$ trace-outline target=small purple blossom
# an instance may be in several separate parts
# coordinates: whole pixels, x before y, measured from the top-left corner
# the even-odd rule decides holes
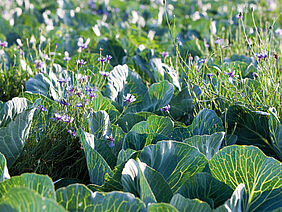
[[[84,44],[83,38],[79,38],[78,43],[77,44],[79,48],[84,49],[88,48],[88,45],[90,41],[89,37],[85,42]]]
[[[74,87],[71,85],[69,86],[67,86],[66,89],[67,92],[73,92],[74,91]]]
[[[62,99],[60,103],[65,106],[70,106],[72,104],[68,103],[65,99]]]
[[[81,103],[77,103],[76,102],[75,107],[82,108],[83,106],[83,104]]]
[[[7,48],[8,46],[8,42],[7,41],[3,41],[3,43],[0,39],[0,46],[3,48]]]
[[[63,57],[63,60],[67,62],[71,60],[72,59],[68,56],[64,56],[66,57]]]
[[[233,83],[234,78],[239,76],[240,75],[235,75],[235,71],[232,71],[228,72],[224,72],[224,74],[229,76],[229,82],[232,83]]]
[[[74,137],[76,137],[76,131],[72,130],[74,131],[70,130],[68,130],[68,133]]]
[[[169,52],[165,51],[164,50],[161,54],[163,58],[164,57],[165,58],[169,56]]]
[[[40,69],[41,67],[42,69],[43,63],[41,60],[35,60],[34,62],[36,66],[36,68]]]
[[[65,79],[61,78],[57,80],[60,84],[66,84],[68,81],[68,79]]]
[[[76,63],[80,65],[85,65],[87,62],[82,59],[78,60],[76,60]]]
[[[98,90],[94,87],[90,87],[86,90],[88,90],[88,92],[96,92]]]
[[[88,95],[91,99],[97,97],[97,93],[88,93]]]
[[[114,139],[112,135],[108,135],[110,136],[106,136],[106,138],[109,142],[109,144],[108,144],[110,148],[113,148],[115,146],[113,142],[114,142]]]
[[[131,103],[135,101],[136,101],[136,100],[135,96],[129,93],[128,92],[127,96],[122,96],[124,97],[124,101],[128,102],[126,103]]]
[[[206,61],[206,59],[200,59],[199,62],[200,64],[204,64]]]
[[[257,55],[257,56],[259,60],[264,59],[265,59],[269,56],[264,52],[260,53]]]
[[[235,15],[235,18],[238,19],[242,18],[242,13],[240,11],[240,13]]]
[[[106,55],[106,60],[109,61],[113,58],[112,57],[111,55]]]
[[[60,121],[61,121],[63,117],[63,116],[57,113],[54,114],[55,117],[51,119],[55,120]]]
[[[45,108],[41,105],[40,105],[36,108],[39,108],[37,109],[41,111],[39,112],[43,112],[47,111],[47,108]]]
[[[169,113],[170,107],[170,105],[167,105],[163,107],[160,109],[163,113],[164,112]]]
[[[107,77],[111,74],[109,72],[101,71],[99,71],[100,75],[105,76],[103,77]]]
[[[102,63],[103,66],[104,63],[104,61],[105,63],[107,59],[102,57],[100,57],[99,56],[98,61]]]
[[[208,73],[207,76],[210,80],[213,75],[213,73]]]
[[[49,56],[47,54],[43,54],[42,57],[46,60],[50,60]]]
[[[211,46],[209,44],[205,44],[205,47],[208,48]]]
[[[67,123],[72,123],[74,119],[75,118],[71,117],[65,115],[62,117],[62,121],[66,122]]]
[[[216,46],[217,45],[218,45],[222,46],[223,44],[223,39],[219,38],[215,41]]]
[[[275,30],[275,34],[279,37],[282,36],[282,29],[278,28]]]

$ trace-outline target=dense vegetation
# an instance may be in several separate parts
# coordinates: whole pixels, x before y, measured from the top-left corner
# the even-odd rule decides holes
[[[121,0],[110,1],[60,0],[5,0],[0,2],[0,105],[0,211],[201,211],[280,211],[282,207],[281,161],[282,157],[281,92],[281,44],[282,36],[281,5],[275,0],[242,0],[233,1],[189,0],[167,1],[139,0],[135,1]]]

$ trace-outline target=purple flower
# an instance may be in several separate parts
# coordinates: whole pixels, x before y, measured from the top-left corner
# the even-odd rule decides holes
[[[161,54],[163,58],[164,57],[165,58],[169,56],[169,52],[165,51],[164,50]]]
[[[235,18],[238,19],[242,18],[242,13],[241,12],[238,14],[236,14]]]
[[[74,137],[76,137],[76,132],[71,130],[68,130],[68,133]]]
[[[259,60],[264,59],[265,59],[269,56],[264,52],[260,53],[257,55],[257,56]]]
[[[281,35],[282,37],[282,29],[278,28],[275,30],[275,34],[280,37]]]
[[[205,47],[208,48],[211,46],[209,44],[205,44]]]
[[[224,74],[229,76],[229,82],[232,83],[233,83],[234,78],[239,76],[240,75],[235,75],[235,71],[232,71],[228,72],[224,72]]]
[[[77,78],[77,81],[81,83],[87,82],[88,80],[88,76],[79,74]]]
[[[3,48],[7,48],[8,46],[8,42],[6,41],[1,42],[1,39],[0,42],[0,46]]]
[[[109,61],[113,58],[112,57],[111,55],[106,55],[106,60]]]
[[[124,97],[124,101],[128,102],[126,103],[131,103],[135,101],[136,101],[136,100],[135,96],[129,93],[128,92],[127,96],[122,96]]]
[[[164,112],[169,113],[170,107],[170,105],[167,105],[163,107],[160,109],[163,113]]]
[[[71,60],[72,59],[68,56],[64,56],[66,57],[63,57],[63,60],[67,62]]]
[[[70,106],[71,104],[65,101],[67,100],[63,99],[62,98],[61,103],[62,105],[66,106]]]
[[[62,117],[62,121],[65,121],[63,122],[69,123],[73,122],[74,118],[72,117],[70,117],[65,115]]]
[[[200,59],[199,62],[200,64],[204,64],[206,61],[206,59]]]
[[[84,44],[83,39],[84,38],[79,38],[79,39],[77,44],[79,48],[84,49],[88,48],[88,45],[90,41],[89,37],[85,42]]]
[[[78,60],[76,60],[76,63],[80,65],[85,65],[87,62],[82,59]]]
[[[113,139],[112,135],[108,136],[106,136],[106,138],[109,142],[109,144],[108,144],[110,148],[113,148],[115,146],[113,142],[114,142],[114,137]]]
[[[65,79],[61,78],[57,80],[60,84],[64,84],[62,83],[66,84],[68,81],[68,79]]]
[[[88,92],[96,92],[98,90],[94,87],[90,87],[89,89],[88,87]]]
[[[100,75],[105,76],[103,77],[107,77],[111,74],[109,72],[101,71],[99,71]]]
[[[121,11],[120,10],[119,8],[115,8],[115,12],[117,13]]]
[[[55,120],[60,121],[61,121],[63,117],[63,116],[57,113],[54,114],[55,117],[51,119]]]
[[[103,66],[104,62],[108,59],[101,57],[100,58],[99,56],[98,61],[102,63]]]
[[[253,72],[252,76],[253,74],[253,78],[257,78],[259,75],[255,72]]]
[[[80,108],[84,106],[83,105],[82,103],[76,103],[75,106],[76,107]]]
[[[216,46],[217,45],[218,45],[222,46],[223,44],[223,39],[219,38],[215,41]]]
[[[36,68],[39,68],[37,69],[42,68],[43,64],[44,63],[40,60],[35,60],[34,62],[36,66]]]
[[[47,111],[47,108],[45,108],[41,105],[40,105],[37,107],[40,111],[41,112]]]
[[[67,86],[66,89],[67,92],[73,92],[74,91],[74,87],[71,85],[69,86]]]
[[[210,80],[213,75],[213,73],[208,73],[207,75]]]
[[[95,93],[88,93],[88,95],[91,99],[97,97],[97,94]]]

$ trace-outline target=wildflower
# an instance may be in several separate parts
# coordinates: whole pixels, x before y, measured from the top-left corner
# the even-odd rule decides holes
[[[161,54],[163,58],[164,57],[165,58],[169,56],[169,52],[165,51],[164,50]]]
[[[88,87],[88,92],[96,92],[98,90],[94,87],[90,87],[89,89]]]
[[[40,105],[36,108],[39,108],[37,109],[41,111],[40,112],[48,111],[47,110],[47,108],[45,108],[41,105]]]
[[[208,73],[207,76],[210,80],[213,75],[213,73]]]
[[[239,76],[237,75],[235,75],[235,71],[231,71],[229,72],[224,72],[224,74],[229,76],[229,82],[232,83],[233,83],[234,78]]]
[[[253,78],[257,78],[259,75],[255,72],[253,72],[252,76],[253,74]]]
[[[128,92],[127,96],[122,96],[124,97],[124,101],[128,102],[126,103],[131,103],[135,101],[136,101],[136,100],[135,96],[129,93]]]
[[[67,62],[71,60],[70,56],[69,58],[69,54],[66,50],[64,54],[63,60]]]
[[[63,116],[57,113],[54,114],[55,117],[51,119],[55,120],[60,121],[61,121],[63,117]]]
[[[107,77],[111,74],[109,72],[101,71],[99,71],[100,75],[105,76],[103,77]]]
[[[111,55],[106,55],[106,60],[109,61],[113,58],[112,57]]]
[[[84,38],[79,38],[78,43],[77,44],[80,49],[84,49],[88,48],[88,45],[90,41],[89,37],[85,42],[84,44],[83,39]]]
[[[278,28],[275,30],[275,34],[279,37],[282,36],[282,29]]]
[[[82,59],[78,60],[76,60],[76,63],[80,65],[85,65],[87,62]]]
[[[89,81],[88,80],[88,76],[79,74],[77,78],[77,80],[81,83]]]
[[[206,61],[206,59],[200,59],[199,62],[200,64],[204,64]]]
[[[83,105],[82,103],[76,103],[75,106],[76,107],[80,108],[84,106]]]
[[[69,123],[73,122],[74,118],[72,117],[70,117],[65,115],[62,117],[62,121],[65,121],[63,122]]]
[[[3,48],[7,48],[8,46],[8,42],[7,41],[3,41],[3,43],[0,39],[0,46]]]
[[[66,84],[68,81],[68,79],[65,79],[61,78],[57,80],[60,84],[64,84],[62,83]]]
[[[72,104],[68,103],[65,99],[62,99],[61,102],[62,105],[66,106],[70,106]]]
[[[111,149],[112,147],[113,149],[114,145],[113,141],[114,143],[114,137],[113,139],[112,135],[108,136],[106,136],[106,138],[109,142],[109,144],[108,144]]]
[[[223,39],[219,38],[215,41],[216,46],[217,45],[218,45],[222,46],[223,44]]]
[[[74,87],[71,85],[69,86],[67,86],[66,89],[67,92],[73,92],[74,91]]]
[[[235,18],[238,19],[242,18],[242,13],[241,12],[238,14],[236,14]]]
[[[108,59],[101,57],[100,58],[99,56],[98,61],[102,63],[103,66],[104,62]]]
[[[160,109],[163,113],[164,112],[169,113],[170,107],[170,105],[167,105],[163,107]]]
[[[261,53],[260,52],[257,56],[259,60],[264,59],[266,59],[268,57],[266,53],[264,52]]]
[[[209,44],[205,44],[205,47],[208,48],[211,46]]]
[[[37,69],[42,68],[43,64],[44,63],[40,60],[35,60],[34,62],[36,66],[36,68],[39,68]]]
[[[88,95],[91,99],[97,97],[97,94],[95,93],[89,93]]]
[[[74,137],[76,137],[76,131],[68,130],[68,133]]]

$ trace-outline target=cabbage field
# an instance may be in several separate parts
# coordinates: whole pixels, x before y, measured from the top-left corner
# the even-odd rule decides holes
[[[0,0],[0,212],[19,211],[38,211],[59,212],[63,211],[128,212],[240,212],[282,211],[282,127],[281,123],[282,65],[282,2],[277,0],[56,0]]]

